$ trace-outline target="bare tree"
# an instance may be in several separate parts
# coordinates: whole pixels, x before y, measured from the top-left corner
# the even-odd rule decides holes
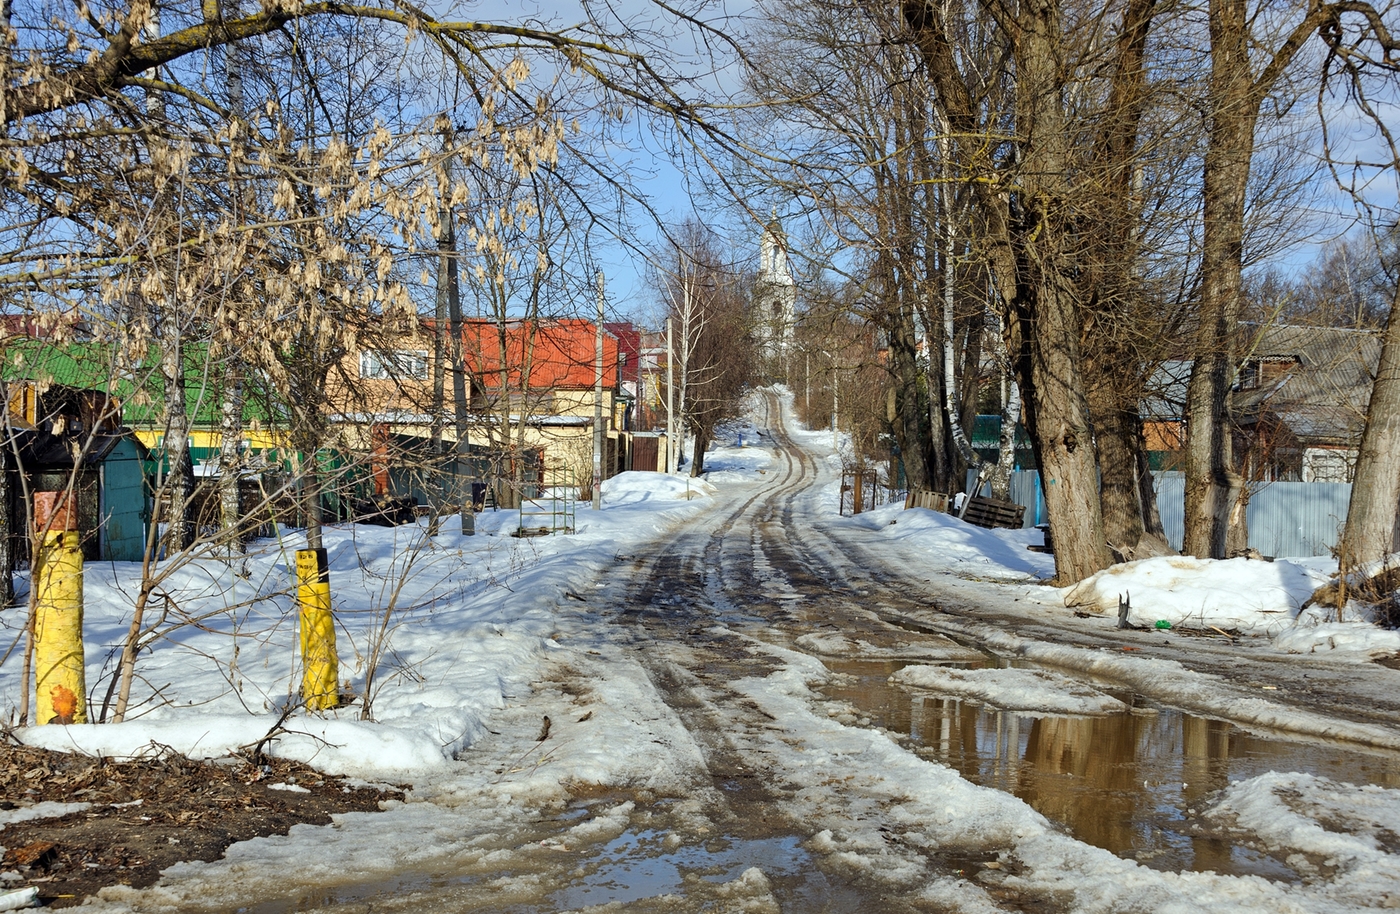
[[[1208,99],[1208,139],[1202,178],[1203,223],[1200,314],[1187,405],[1188,415],[1185,551],[1201,557],[1222,557],[1245,546],[1244,485],[1233,464],[1228,404],[1235,364],[1237,330],[1242,307],[1246,201],[1261,109],[1313,35],[1353,10],[1363,22],[1376,12],[1366,3],[1310,1],[1295,10],[1293,20],[1272,42],[1261,33],[1247,0],[1212,0],[1209,12],[1211,74]]]
[[[743,283],[741,273],[722,258],[717,237],[699,222],[690,219],[675,234],[674,248],[666,259],[675,264],[674,270],[658,271],[659,284],[678,338],[680,413],[684,429],[694,437],[689,475],[698,476],[704,472],[704,454],[720,422],[737,414],[744,388],[754,374],[759,357],[751,333],[751,290]]]
[[[1400,64],[1396,64],[1400,43],[1390,33],[1382,16],[1364,5],[1349,28],[1339,14],[1328,21],[1321,32],[1329,50],[1324,75],[1340,77],[1341,89],[1334,89],[1329,78],[1322,81],[1318,104],[1321,108],[1331,92],[1346,93],[1366,120],[1373,124],[1387,155],[1363,168],[1358,160],[1345,178],[1339,165],[1332,166],[1340,184],[1349,189],[1370,219],[1374,254],[1390,291],[1389,311],[1385,322],[1380,360],[1368,407],[1339,554],[1342,573],[1378,561],[1394,551],[1397,514],[1400,509],[1400,315],[1400,257],[1396,257],[1399,213],[1393,208],[1383,210],[1360,189],[1372,186],[1378,173],[1388,173],[1392,184],[1400,171],[1400,147],[1376,97],[1392,97],[1400,77]],[[1361,173],[1372,180],[1357,182]]]

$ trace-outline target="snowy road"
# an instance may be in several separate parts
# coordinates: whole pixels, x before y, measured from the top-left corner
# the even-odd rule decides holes
[[[777,398],[768,396],[755,423],[771,456],[763,474],[646,547],[627,550],[589,588],[579,582],[559,601],[553,651],[532,685],[489,719],[490,734],[460,754],[456,766],[417,782],[410,801],[378,814],[346,815],[335,826],[234,846],[224,862],[176,868],[152,891],[111,890],[104,904],[143,911],[634,911],[811,912],[1168,911],[1333,912],[1400,906],[1400,695],[1395,672],[1369,664],[1313,662],[1300,667],[1262,649],[1109,629],[1099,620],[1075,620],[1048,588],[1030,583],[979,584],[922,572],[917,555],[868,548],[869,532],[829,516],[835,471],[825,455],[789,437]],[[1149,864],[1076,837],[1078,831],[1151,829],[1159,782],[1170,781],[1183,846]],[[885,682],[894,669],[914,687],[943,675],[942,688],[963,688],[948,666],[990,665],[998,707],[1028,700],[1026,717],[986,711]],[[1226,721],[1292,730],[1341,755],[1297,770],[1290,749],[1232,728]],[[1118,780],[1083,808],[1066,782],[1092,775],[1098,757]],[[1138,755],[1160,738],[1169,776],[1138,762],[1119,764],[1105,733]],[[1010,772],[998,790],[967,779],[979,763]],[[1075,675],[1004,669],[1006,659],[1028,660]],[[1022,761],[1037,753],[1053,757],[1034,784]],[[1111,704],[1124,710],[1111,725],[1094,716]],[[1245,744],[1261,747],[1247,770],[1238,759]],[[966,733],[960,760],[949,755],[957,733]],[[1115,821],[1144,806],[1147,819]]]

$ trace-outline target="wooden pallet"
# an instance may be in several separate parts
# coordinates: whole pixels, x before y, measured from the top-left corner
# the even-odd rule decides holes
[[[1001,528],[1020,529],[1023,524],[1025,506],[1012,502],[989,498],[975,497],[970,500],[963,518],[967,522],[985,528]]]
[[[949,504],[949,499],[947,495],[929,490],[911,490],[906,497],[906,509],[920,507],[942,512],[947,512]]]

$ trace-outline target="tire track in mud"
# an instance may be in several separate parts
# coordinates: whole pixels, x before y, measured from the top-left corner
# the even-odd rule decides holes
[[[722,520],[699,519],[694,525],[710,527],[708,532],[689,530],[674,536],[650,555],[639,557],[632,569],[632,579],[640,583],[629,592],[623,618],[627,622],[638,614],[647,615],[645,607],[676,605],[673,596],[679,593],[690,598],[691,605],[708,606],[712,612],[721,607],[714,606],[716,591],[722,595],[735,589],[728,586],[717,587],[710,577],[717,571],[724,572],[725,543],[732,531],[746,515],[772,512],[777,499],[786,498],[785,513],[790,516],[792,497],[803,489],[816,471],[815,462],[803,451],[794,459],[792,443],[782,431],[780,411],[774,426],[773,413],[780,408],[775,397],[767,393],[764,398],[765,422],[786,445],[779,450],[782,466],[781,475],[772,488],[758,491],[730,510]]]
[[[792,638],[818,627],[864,628],[875,621],[846,592],[846,575],[832,564],[802,550],[801,501],[822,478],[822,466],[785,433],[781,403],[765,391],[763,423],[777,454],[768,474],[774,479],[733,506],[707,513],[654,549],[632,558],[629,585],[619,585],[613,618],[631,629],[637,657],[655,689],[688,730],[706,763],[696,788],[707,797],[707,814],[728,834],[748,839],[793,838],[806,843],[827,825],[795,821],[784,809],[784,801],[805,789],[774,760],[776,743],[799,737],[735,686],[744,680],[763,679],[787,665],[759,640],[744,636],[783,632]],[[826,861],[814,856],[815,869],[797,884],[775,885],[784,910],[846,912],[907,912],[926,908],[910,899],[909,885],[895,886],[874,875],[852,870],[825,872]],[[890,831],[890,851],[931,875],[956,873],[958,865],[896,848],[899,839]],[[840,808],[846,803],[838,792],[832,795]]]
[[[853,563],[836,564],[827,558],[847,548],[814,525],[803,523],[802,499],[815,497],[809,489],[820,481],[821,472],[817,459],[787,434],[782,404],[774,394],[764,390],[765,426],[788,469],[785,483],[768,492],[754,522],[751,545],[755,556],[762,556],[763,562],[797,598],[788,602],[807,606],[817,603],[864,615],[860,610],[874,600],[884,604],[909,605],[899,588],[880,582]],[[761,594],[765,588],[773,588],[775,580],[756,580],[751,563],[742,563],[725,574],[726,589],[736,601],[765,602]]]

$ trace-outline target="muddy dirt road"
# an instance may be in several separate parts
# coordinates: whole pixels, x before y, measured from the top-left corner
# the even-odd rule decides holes
[[[778,912],[1288,910],[1324,912],[1400,902],[1398,841],[1345,783],[1372,784],[1389,803],[1400,781],[1400,673],[1374,665],[1298,664],[1251,646],[1112,629],[1098,619],[1078,620],[1031,581],[992,590],[869,552],[851,528],[829,523],[834,470],[825,455],[790,438],[778,398],[766,396],[756,423],[771,458],[761,479],[635,555],[618,555],[615,571],[562,603],[575,615],[561,627],[559,655],[529,695],[501,711],[488,738],[460,757],[461,769],[380,814],[344,817],[333,829],[295,833],[284,844],[234,850],[227,862],[170,874],[155,891],[106,893],[104,906],[140,911],[495,911]],[[892,683],[889,677],[908,663],[956,668],[1024,666],[1042,682],[1117,698],[1123,711],[1104,717],[1009,712]],[[1247,795],[1257,802],[1279,796],[1338,838],[1380,849],[1347,858],[1281,842],[1224,799],[1235,784],[1275,773],[1294,773]],[[310,845],[335,865],[301,864],[269,877],[264,861],[291,859]],[[375,833],[417,835],[413,847],[386,847]],[[1270,721],[1295,732],[1265,732]]]

